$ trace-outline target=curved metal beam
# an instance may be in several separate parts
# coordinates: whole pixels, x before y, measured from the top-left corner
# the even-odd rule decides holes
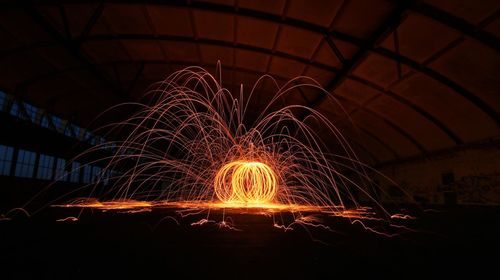
[[[343,80],[347,77],[357,64],[361,62],[367,54],[371,51],[396,61],[399,63],[403,63],[424,74],[449,87],[487,114],[498,124],[500,123],[500,118],[498,113],[490,106],[480,98],[446,77],[439,73],[406,57],[394,52],[381,48],[374,48],[375,44],[389,31],[397,27],[401,21],[404,12],[407,8],[410,2],[402,3],[399,7],[371,37],[358,51],[349,62],[344,65],[333,79],[329,83],[326,87],[327,91],[331,92],[341,84]],[[455,142],[459,143],[462,141],[445,126],[441,124],[432,116],[422,110],[425,117],[435,123],[449,135]],[[326,98],[326,94],[322,94],[310,103],[311,107],[317,106]]]
[[[93,63],[91,63],[81,51],[79,47],[72,42],[71,40],[64,37],[32,6],[20,1],[23,8],[25,12],[29,14],[37,24],[51,36],[55,41],[63,46],[72,56],[78,60],[83,64],[85,64],[97,79],[99,81],[104,85],[110,88],[113,92],[119,96],[123,95],[123,91],[114,83],[109,80],[99,72],[99,70],[95,68]]]
[[[425,148],[414,138],[408,133],[391,121],[387,119],[381,115],[365,108],[364,110],[376,115],[384,120],[383,121],[397,131],[415,145],[421,152],[426,152]],[[66,70],[72,71],[73,70],[77,70],[86,67],[75,67],[71,69],[56,70],[58,71],[50,72],[43,76],[38,78],[32,79],[23,83],[23,86],[28,86],[33,83],[35,83],[39,80],[49,78],[66,72]],[[248,69],[234,68],[236,70],[242,72],[249,72],[255,74],[262,75],[262,73],[255,71],[248,71]],[[149,61],[148,63],[154,63],[169,64],[164,61],[159,61],[153,62]],[[183,65],[187,65],[186,62],[171,62],[171,63]],[[123,61],[121,62],[113,62],[116,63],[132,63],[129,61]],[[286,78],[278,77],[279,78],[286,80]],[[357,104],[356,105],[357,107],[361,107]],[[387,144],[384,146],[389,147]],[[353,101],[347,100],[349,102]]]
[[[414,104],[409,101],[383,89],[377,85],[368,81],[355,77],[351,77],[351,78],[361,82],[366,85],[377,90],[385,93],[386,95],[391,97],[404,104],[414,110],[439,128],[453,140],[457,145],[464,142],[450,129],[446,125],[423,109]],[[136,39],[145,37],[142,35],[131,35],[118,35],[114,37],[106,36],[94,36],[89,38],[89,41],[100,40],[126,40],[132,38]],[[192,43],[196,41],[191,38],[175,36],[158,36],[154,38],[156,38],[159,40],[180,40],[184,42],[188,42]],[[209,40],[205,40],[199,39],[195,42],[218,45],[219,46],[230,47],[233,45],[225,41]],[[255,47],[250,46],[238,45],[249,49],[253,49]],[[309,64],[314,66],[319,67],[313,64]],[[150,35],[146,35],[147,37],[151,37]],[[307,61],[302,63],[309,63]],[[258,73],[262,75],[262,73],[256,72]]]
[[[201,43],[233,48],[236,46],[228,42],[215,40],[208,40],[200,39],[196,40],[190,37],[172,36],[157,36],[138,34],[126,34],[124,35],[120,35],[112,36],[106,35],[92,36],[88,38],[88,41],[115,40],[156,40],[179,41],[193,43]],[[416,111],[439,128],[446,134],[457,144],[461,144],[463,141],[450,129],[439,120],[431,115],[426,111],[412,103],[399,97],[398,96],[387,91],[375,84],[358,77],[347,75],[346,77],[356,80],[379,91],[383,92],[387,95],[395,99]],[[272,55],[269,50],[245,45],[238,45],[235,47],[253,51],[257,51]],[[330,67],[325,65],[318,65],[310,62],[304,59],[299,58],[300,62],[309,64],[318,67],[329,68],[325,70],[334,70]],[[245,72],[249,69],[238,68],[237,66],[238,71]],[[263,73],[256,71],[251,72],[254,74],[262,75]],[[283,54],[283,56],[288,58],[291,55]],[[385,50],[378,50],[380,51],[385,53]],[[404,62],[409,63],[406,59]],[[177,64],[181,64],[178,61]]]
[[[19,87],[26,88],[35,84],[43,80],[48,79],[71,72],[75,71],[79,71],[83,69],[87,69],[87,65],[77,65],[79,66],[68,67],[70,68],[59,69],[25,80],[17,85]],[[148,60],[135,61],[131,60],[120,60],[114,61],[105,61],[95,65],[99,66],[104,65],[136,64],[141,68],[148,64],[172,65],[189,66],[193,66],[191,62],[184,61],[180,61]],[[258,75],[263,75],[263,73],[258,71],[237,67],[233,67],[221,65],[223,69],[231,70],[235,70],[242,73],[246,73]],[[218,65],[207,63],[199,64],[197,66],[206,67],[215,67]],[[275,75],[272,76],[280,80],[288,80],[287,78]],[[138,77],[134,77],[134,79],[138,79]],[[140,73],[135,75],[140,75]]]
[[[390,32],[399,26],[404,17],[404,14],[410,3],[410,1],[399,1],[395,9],[372,34],[368,40],[361,45],[359,49],[350,60],[346,62],[337,74],[328,83],[325,88],[327,92],[322,92],[313,100],[309,103],[309,107],[313,108],[319,105],[328,97],[328,93],[332,93],[347,77],[350,73],[368,54],[371,49],[385,36]],[[425,148],[414,138],[409,133],[381,115],[367,108],[360,106],[360,108],[380,117],[384,120],[385,123],[409,140],[417,149],[423,153],[427,152]],[[302,116],[304,119],[306,116]]]
[[[380,145],[386,149],[397,159],[401,157],[401,155],[397,152],[388,144],[383,141],[377,136],[365,128],[360,126],[361,125],[356,125],[355,128],[359,130],[363,133],[366,134],[376,142]]]
[[[367,157],[371,159],[374,163],[376,165],[380,164],[380,160],[371,153],[366,147],[362,145],[357,141],[349,137],[350,141],[352,141],[353,146],[358,147],[356,148],[362,151],[362,153],[363,153],[367,155]],[[360,154],[355,153],[357,157]]]
[[[177,7],[192,8],[236,15],[246,16],[258,19],[296,27],[348,42],[358,46],[368,46],[369,51],[372,51],[383,56],[405,64],[425,74],[430,75],[436,80],[444,84],[460,94],[477,107],[487,113],[498,125],[500,121],[499,113],[481,99],[457,84],[438,73],[434,71],[429,71],[423,66],[409,58],[385,49],[377,48],[363,40],[342,32],[330,31],[324,27],[304,21],[283,17],[276,15],[244,8],[211,3],[207,3],[194,1],[172,1],[166,2],[158,0],[140,1],[136,0],[132,1],[116,0],[112,0],[107,3],[148,4]],[[398,1],[395,3],[405,7],[410,3],[409,8],[418,11],[427,16],[436,17],[428,10],[433,7],[418,8],[418,6],[411,3],[415,1],[404,1],[403,5]],[[443,24],[454,25],[452,27],[470,36],[474,35],[474,30],[469,26],[465,26],[462,24],[450,23],[450,20],[446,21],[440,20]],[[5,4],[4,8],[21,8],[27,5],[20,1],[10,2]],[[36,5],[58,5],[61,1],[49,0],[36,1]],[[69,4],[101,3],[101,1],[95,0],[76,0],[68,3]],[[475,37],[486,44],[492,43],[490,39],[484,40],[484,37]],[[23,51],[30,48],[22,47]],[[6,54],[2,52],[0,57]],[[231,42],[231,47],[235,47]],[[438,9],[434,8],[434,11]]]
[[[365,85],[378,91],[384,95],[390,97],[403,104],[407,106],[422,116],[445,133],[446,135],[458,145],[463,144],[463,140],[460,139],[451,129],[438,119],[422,108],[411,102],[405,98],[392,92],[385,89],[369,81],[359,77],[351,75],[349,75],[348,78],[355,81],[359,82]]]
[[[426,155],[419,155],[406,157],[391,161],[382,162],[382,163],[373,167],[377,169],[393,166],[410,163],[420,162],[432,160],[438,158],[447,157],[461,151],[465,151],[469,150],[478,149],[483,151],[486,149],[490,149],[496,151],[500,150],[500,139],[496,138],[491,138],[489,139],[471,142],[463,145],[449,148],[446,148],[431,152]]]
[[[360,109],[368,112],[376,116],[381,119],[386,124],[393,129],[403,136],[413,144],[421,153],[426,154],[427,154],[427,151],[425,147],[411,135],[405,130],[384,116],[370,109],[362,107],[358,105]]]
[[[395,61],[403,63],[408,66],[419,72],[428,76],[452,89],[452,90],[460,95],[491,117],[497,124],[500,124],[500,117],[499,113],[488,104],[480,98],[440,73],[430,68],[420,64],[406,57],[383,48],[375,48],[373,51],[378,54],[382,55]]]
[[[403,19],[403,15],[409,5],[409,1],[401,1],[396,8],[371,35],[369,39],[361,44],[360,47],[352,57],[328,83],[325,87],[326,91],[331,92],[335,90],[346,78],[355,67],[368,55],[370,51],[376,44],[379,41],[390,32],[397,28]],[[327,96],[327,92],[319,95],[309,104],[311,107],[315,107],[322,103]]]
[[[87,37],[87,42],[121,40],[150,40],[184,42],[188,43],[203,44],[251,51],[271,56],[275,56],[292,60],[328,71],[333,72],[338,72],[337,68],[321,63],[312,61],[308,59],[287,53],[277,51],[273,51],[269,49],[248,45],[219,40],[188,37],[183,36],[161,35],[137,34],[118,34],[114,35],[96,35]]]
[[[27,88],[35,84],[40,81],[68,73],[68,72],[79,71],[87,67],[83,65],[52,71],[41,76],[38,76],[24,81],[17,86],[24,89],[28,92]],[[357,128],[363,133],[367,134],[392,153],[396,159],[400,155],[390,147],[390,145],[384,142],[378,137],[364,128],[358,125]],[[179,61],[173,61],[154,60],[150,61],[140,61],[141,65],[151,64],[172,65],[177,65],[190,66],[191,62]],[[336,98],[342,99],[342,100],[351,104],[356,107],[366,111],[371,114],[375,114],[376,117],[381,118],[385,123],[390,122],[384,117],[372,111],[359,107],[361,106],[341,96],[336,96]],[[222,66],[223,69],[231,70],[235,70],[239,72],[258,75],[262,75],[263,73],[256,71],[237,67],[235,68],[226,66]],[[138,63],[133,61],[125,60],[123,61],[111,61],[99,64],[100,65],[113,64],[111,65]],[[216,67],[216,64],[203,64],[204,67]],[[279,80],[287,81],[286,77],[274,76]],[[390,125],[398,131],[402,129],[392,124]],[[409,135],[405,131],[402,136]],[[414,142],[417,140],[411,139],[410,141]],[[417,146],[421,146],[419,143]]]
[[[434,20],[457,31],[478,41],[499,52],[500,52],[500,39],[494,35],[490,33],[486,32],[479,27],[472,24],[461,18],[455,16],[447,12],[428,4],[421,1],[415,1],[410,7],[411,10]]]
[[[184,7],[209,10],[224,13],[228,13],[247,16],[294,26],[312,31],[316,33],[328,34],[330,36],[358,45],[366,45],[365,42],[349,35],[337,32],[331,32],[320,26],[303,21],[285,18],[279,16],[242,8],[216,4],[196,2],[175,2],[167,4],[161,1],[148,1],[146,2],[161,5],[167,5],[180,7]],[[495,121],[499,122],[498,113],[479,98],[473,94],[460,87],[450,80],[436,72],[433,78],[443,83],[463,95],[467,96],[466,98],[481,109],[487,112]],[[391,52],[387,53],[386,50],[380,49],[375,49],[371,45],[368,50],[373,51],[387,57],[393,59],[394,55],[400,58],[404,58],[417,65],[422,66],[415,62],[410,60],[407,58]],[[60,4],[60,1],[41,1],[36,4]],[[78,3],[100,2],[98,1],[75,1]],[[124,3],[124,1],[111,1],[111,3]],[[138,4],[145,4],[141,0],[141,3],[135,2]],[[455,88],[460,88],[459,92]],[[420,68],[416,68],[417,72]]]
[[[331,31],[327,28],[320,25],[297,19],[290,18],[279,15],[251,9],[240,7],[214,3],[197,1],[192,1],[174,0],[170,1],[154,0],[147,0],[143,1],[139,0],[133,0],[129,1],[123,0],[108,0],[105,4],[134,4],[141,5],[148,4],[166,7],[190,8],[198,10],[203,10],[227,14],[245,16],[274,23],[288,25],[318,33],[329,35],[336,38],[356,45],[363,43],[360,39],[345,33],[336,31]],[[48,5],[57,5],[61,4],[61,1],[55,0],[40,0],[30,4],[39,6]],[[69,1],[64,4],[100,4],[103,0],[75,0],[73,1]],[[5,3],[3,7],[13,9],[25,7],[26,3],[21,3],[24,1],[12,1],[14,2]]]
[[[338,72],[337,68],[318,62],[312,61],[308,59],[301,57],[278,51],[273,52],[272,50],[248,45],[218,40],[187,37],[179,36],[161,35],[137,34],[122,34],[118,35],[96,35],[87,37],[86,43],[87,42],[121,40],[148,40],[171,41],[211,45],[236,49],[240,49],[259,53],[271,56],[275,56],[292,60],[308,65],[316,67],[329,72]],[[0,58],[8,56],[17,53],[45,47],[49,47],[58,45],[57,43],[45,42],[37,43],[27,46],[6,50],[0,52]]]
[[[107,0],[106,4],[136,4],[141,5],[146,4],[150,4],[169,7],[191,8],[229,14],[246,16],[275,23],[288,25],[334,37],[334,38],[358,45],[362,45],[363,41],[356,37],[339,31],[331,31],[320,25],[301,20],[284,17],[278,15],[246,8],[221,4],[206,2],[174,0],[175,1],[147,0],[143,1],[139,0]],[[421,14],[458,31],[500,52],[500,42],[499,38],[471,24],[464,20],[438,8],[420,1],[410,1],[408,8],[417,13]],[[64,4],[102,4],[102,0],[74,0]],[[59,5],[62,1],[52,0],[40,0],[33,4],[40,5]],[[23,4],[16,1],[13,3],[6,3],[4,8],[16,8]],[[402,1],[393,1],[397,6]]]

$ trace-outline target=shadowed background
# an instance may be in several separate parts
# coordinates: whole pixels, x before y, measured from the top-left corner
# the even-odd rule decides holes
[[[500,1],[448,0],[419,1],[359,0],[318,1],[292,0],[258,1],[247,0],[192,1],[68,1],[42,0],[38,1],[0,1],[0,208],[2,212],[21,205],[55,178],[62,177],[54,188],[63,193],[89,183],[101,174],[102,166],[94,165],[74,173],[75,163],[67,164],[69,159],[88,148],[105,141],[105,131],[95,129],[109,122],[121,120],[131,113],[125,109],[93,121],[103,110],[120,103],[139,100],[151,84],[186,66],[200,65],[215,75],[217,61],[222,63],[221,83],[237,97],[241,84],[247,95],[260,75],[271,74],[280,85],[299,75],[311,76],[339,103],[327,98],[325,93],[309,88],[298,88],[283,98],[282,103],[305,105],[320,111],[341,130],[361,160],[394,179],[395,185],[373,175],[383,191],[371,194],[384,204],[392,205],[408,201],[401,189],[424,208],[431,207],[446,211],[437,218],[423,217],[417,226],[437,232],[448,232],[451,238],[440,247],[441,239],[425,237],[421,248],[412,241],[380,240],[365,233],[351,238],[341,250],[344,254],[358,242],[366,245],[365,265],[380,252],[381,272],[393,268],[389,263],[407,258],[424,262],[430,255],[438,268],[440,257],[448,262],[450,255],[467,260],[484,249],[499,247],[493,236],[500,198],[499,86],[500,82]],[[110,258],[149,254],[158,266],[163,253],[152,246],[164,240],[157,231],[151,234],[136,224],[143,218],[96,217],[83,224],[56,225],[49,213],[30,222],[20,221],[2,227],[4,264],[16,263],[22,272],[24,263],[32,263],[28,268],[47,269],[49,274],[56,270],[44,254],[54,244],[55,262],[65,262],[64,254],[73,254],[77,261],[60,265],[70,275],[79,269],[74,263],[90,268],[97,263],[87,263],[101,247],[110,250]],[[273,244],[284,238],[285,246],[266,253],[267,245],[245,245],[241,250],[219,239],[218,231],[206,245],[194,246],[206,233],[191,233],[187,238],[182,230],[172,226],[173,236],[167,240],[185,240],[172,250],[183,257],[204,256],[213,263],[206,267],[221,267],[208,252],[215,248],[225,248],[248,261],[266,265],[284,255],[286,260],[277,264],[301,267],[289,259],[295,256],[316,272],[317,267],[326,268],[339,261],[355,271],[356,255],[346,259],[333,254],[337,249],[311,244],[298,233],[272,235]],[[276,86],[268,80],[258,85],[249,110],[251,121],[277,92]],[[335,153],[339,147],[329,134],[318,126],[317,130]],[[243,233],[235,238],[246,244],[262,233]],[[426,264],[408,262],[397,272],[417,270]],[[149,267],[148,261],[126,258],[125,264]],[[178,270],[183,272],[194,270],[186,259]],[[121,244],[107,243],[121,233],[124,239]],[[154,240],[145,249],[138,244],[150,238]],[[248,257],[246,249],[262,257]],[[194,263],[203,264],[205,258],[199,257]],[[125,243],[130,243],[134,249],[126,251]],[[318,266],[309,255],[321,259]],[[116,269],[128,270],[116,261]],[[101,228],[110,218],[110,227]],[[106,135],[110,140],[121,135]],[[131,223],[129,241],[127,223]],[[86,157],[79,164],[93,160]],[[466,242],[462,251],[459,242]],[[283,274],[300,277],[292,272]]]

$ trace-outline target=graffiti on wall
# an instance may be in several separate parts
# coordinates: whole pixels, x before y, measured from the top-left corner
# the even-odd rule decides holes
[[[490,174],[481,173],[464,176],[455,181],[449,188],[456,192],[459,203],[470,204],[500,204],[500,172],[488,173]]]

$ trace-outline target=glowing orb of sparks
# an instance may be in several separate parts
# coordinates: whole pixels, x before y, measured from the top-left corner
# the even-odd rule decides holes
[[[262,205],[271,203],[276,195],[278,187],[277,178],[276,174],[270,166],[264,163],[256,161],[237,160],[227,163],[219,169],[215,177],[214,184],[215,193],[219,200],[225,203],[243,203],[249,205]]]

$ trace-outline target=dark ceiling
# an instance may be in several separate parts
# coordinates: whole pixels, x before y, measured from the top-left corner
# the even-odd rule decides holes
[[[359,152],[373,162],[385,162],[476,143],[499,136],[500,86],[500,1],[450,0],[406,1],[364,0],[325,1],[295,0],[263,1],[247,0],[221,1],[66,1],[2,1],[0,17],[0,87],[18,98],[85,125],[108,106],[139,98],[150,84],[185,66],[199,65],[214,73],[217,61],[221,60],[224,86],[234,90],[242,84],[249,89],[262,74],[271,74],[281,83],[300,75],[307,75],[315,79],[337,98],[355,124],[354,130],[338,105],[320,93],[306,90],[288,96],[286,103],[308,105],[321,111],[340,127]],[[264,83],[257,89],[263,101],[276,91],[271,83]]]

